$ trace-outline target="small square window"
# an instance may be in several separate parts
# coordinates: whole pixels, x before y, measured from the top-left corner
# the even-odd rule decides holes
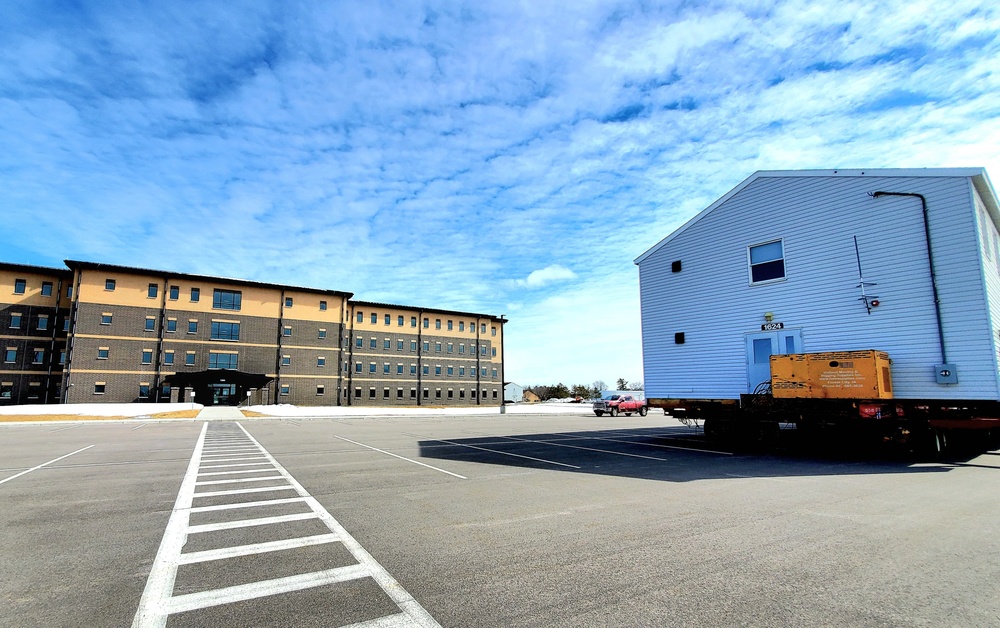
[[[53,286],[52,282],[44,281],[46,282],[42,282],[41,289],[41,296],[46,297],[51,297],[53,293]]]
[[[198,320],[190,320],[188,323],[188,333],[193,334],[197,333],[198,329]]]
[[[6,348],[4,356],[4,363],[16,363],[16,356],[17,352],[16,349],[10,348]]]
[[[375,399],[376,397],[376,389],[373,387],[369,389],[369,398],[371,399]]]
[[[153,298],[157,297],[158,291],[158,285],[154,283],[149,283],[147,293],[148,298]]]
[[[106,388],[106,384],[104,383],[95,383],[94,394],[105,394]]]
[[[155,318],[151,317],[147,317],[145,320],[144,331],[155,331]]]
[[[106,279],[105,288],[106,291],[114,291],[116,288],[116,280],[114,279]]]
[[[14,294],[25,294],[26,290],[26,279],[15,279],[14,286]]]
[[[188,352],[185,357],[185,366],[195,366],[195,358],[196,354],[193,352]]]
[[[361,373],[363,369],[363,367],[361,362],[357,362],[355,366],[355,372],[357,373]]]
[[[149,384],[140,384],[138,398],[148,398],[149,396],[150,388]]]
[[[436,389],[435,394],[435,398],[437,399],[441,399],[442,395],[442,393],[441,389]]]
[[[362,390],[360,387],[356,387],[355,390],[355,398],[361,399],[362,395]]]
[[[318,334],[318,338],[321,339],[325,339],[327,336],[327,330],[325,329],[319,329]]]
[[[323,300],[322,299],[319,303],[319,310],[322,311],[326,311],[328,306],[327,305],[327,301]]]
[[[111,325],[113,317],[113,315],[109,313],[106,313],[101,315],[101,325]]]
[[[388,363],[384,363],[383,368],[383,373],[385,374],[389,374],[390,372],[390,364]]]
[[[447,375],[452,376],[454,375],[454,367],[452,366],[448,366],[447,369]]]
[[[10,321],[10,328],[15,329],[19,329],[21,326],[22,318],[22,314],[12,314]]]
[[[317,366],[320,367],[324,367],[326,363],[326,361],[325,357],[321,356],[317,358]]]
[[[369,373],[376,373],[376,367],[377,367],[376,363],[370,363],[369,368]]]
[[[33,352],[33,364],[42,364],[44,361],[44,349],[35,349]]]
[[[148,365],[152,363],[153,350],[143,350],[142,352],[141,363],[144,365]]]
[[[179,300],[179,286],[170,286],[169,291],[169,300]]]
[[[190,290],[190,302],[200,302],[200,288],[192,287]]]
[[[288,355],[283,355],[281,360],[281,364],[284,366],[289,366],[290,364],[290,356]]]
[[[782,239],[748,247],[748,254],[750,277],[750,284],[785,279],[785,271],[783,247]]]
[[[359,337],[357,338],[356,339],[356,348],[363,348],[363,338]]]
[[[384,339],[383,346],[383,348],[387,350],[391,349],[391,340],[389,339]]]
[[[286,384],[282,384],[280,388],[280,395],[283,396],[288,396],[290,393],[290,385]]]
[[[316,390],[316,395],[319,396],[323,396],[325,393],[325,386],[323,385],[317,385]]]
[[[97,358],[100,359],[109,359],[109,349],[107,348],[99,348],[98,351]]]
[[[286,297],[285,300],[285,307],[290,309],[293,305],[293,298],[291,297]]]
[[[170,366],[174,364],[174,351],[168,351],[164,353],[163,359],[164,365]]]
[[[43,330],[43,331],[48,329],[49,317],[47,316],[39,316],[37,323],[37,330]]]
[[[292,327],[286,325],[283,329],[283,336],[286,337],[291,337],[292,335]]]
[[[177,323],[176,319],[167,319],[166,331],[171,333],[176,332],[177,327]]]
[[[375,349],[377,346],[377,339],[375,338],[370,338],[369,347],[371,349]]]

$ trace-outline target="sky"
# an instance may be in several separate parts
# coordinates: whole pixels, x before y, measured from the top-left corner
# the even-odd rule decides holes
[[[821,2],[586,2],[186,2],[14,1],[0,8],[0,261],[58,267],[72,259],[348,291],[362,300],[506,315],[506,379],[525,385],[643,380],[636,257],[757,170],[814,168],[981,167],[1000,177],[1000,10],[983,1]]]

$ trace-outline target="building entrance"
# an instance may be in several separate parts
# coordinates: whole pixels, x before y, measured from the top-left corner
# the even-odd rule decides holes
[[[209,388],[212,395],[211,405],[236,405],[239,401],[237,394],[237,388],[236,384],[210,384]]]

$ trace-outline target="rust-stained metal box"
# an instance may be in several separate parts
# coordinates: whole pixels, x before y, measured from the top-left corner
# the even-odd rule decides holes
[[[871,350],[775,355],[770,357],[772,391],[774,398],[826,398],[849,399],[889,399],[893,397],[891,380],[890,359],[886,352]]]

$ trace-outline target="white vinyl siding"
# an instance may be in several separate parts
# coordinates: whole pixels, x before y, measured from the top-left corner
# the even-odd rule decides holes
[[[998,399],[995,357],[997,338],[989,323],[981,273],[976,214],[968,176],[872,176],[763,174],[751,180],[639,259],[644,375],[647,398],[736,398],[747,389],[745,333],[759,331],[767,311],[787,329],[800,329],[804,352],[873,349],[887,351],[893,360],[893,382],[897,398]],[[957,365],[959,385],[936,385],[933,367],[941,362],[920,200],[914,197],[869,197],[876,190],[921,193],[927,197],[938,287],[949,362]],[[786,281],[747,285],[747,245],[774,241],[779,232],[784,246]],[[865,280],[876,284],[867,291],[878,296],[881,305],[869,315],[861,302],[854,235],[857,239]],[[682,260],[682,272],[671,273],[671,262]],[[674,344],[676,332],[685,332],[685,344]]]

